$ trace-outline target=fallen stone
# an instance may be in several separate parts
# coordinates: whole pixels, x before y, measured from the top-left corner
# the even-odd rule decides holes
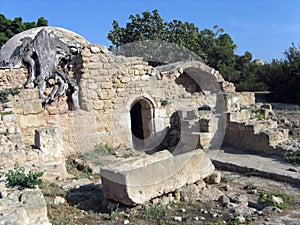
[[[224,195],[224,193],[215,187],[214,187],[210,189],[204,189],[200,194],[199,201],[205,203],[211,201],[216,201],[218,200],[220,196]]]
[[[219,171],[215,171],[214,173],[205,179],[205,181],[209,184],[219,184],[221,181],[221,172]]]
[[[56,196],[54,200],[54,204],[57,205],[59,205],[65,203],[65,199],[59,196]]]
[[[194,202],[198,200],[199,198],[199,190],[196,184],[192,184],[184,186],[181,190],[181,198],[186,202]]]
[[[242,195],[236,194],[237,195],[232,195],[234,196],[230,197],[230,201],[234,203],[236,203],[243,206],[248,206],[248,197],[246,195]]]
[[[221,206],[225,206],[229,205],[230,201],[228,197],[224,195],[223,195],[221,196],[220,196],[218,200],[219,204],[223,205]]]
[[[0,199],[1,212],[0,215],[0,224],[18,224],[22,225],[37,224],[50,224],[47,216],[47,212],[46,203],[43,196],[42,192],[38,189],[25,189],[23,190],[14,190],[4,197]]]
[[[238,216],[235,218],[238,223],[245,223],[246,221],[246,219],[242,216]]]
[[[182,222],[182,217],[178,216],[175,216],[174,219],[175,220],[173,221]]]
[[[273,196],[272,197],[272,202],[277,205],[282,205],[283,203],[283,199],[279,197]]]
[[[102,167],[100,171],[103,187],[103,192],[105,197],[129,205],[142,204],[154,198],[173,191],[182,187],[187,184],[191,184],[212,174],[215,168],[203,150],[194,150],[194,151],[174,156],[167,151],[159,152],[157,156],[156,154],[138,159],[133,162],[130,161],[122,163],[118,165],[107,167]],[[161,160],[161,156],[161,155],[165,157]]]

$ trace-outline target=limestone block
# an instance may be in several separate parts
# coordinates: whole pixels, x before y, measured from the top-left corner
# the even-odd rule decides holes
[[[35,131],[35,146],[41,150],[41,151],[44,155],[54,159],[57,158],[61,158],[63,150],[63,143],[61,135],[59,129],[55,127],[51,127],[49,128],[42,128]]]
[[[192,184],[212,174],[215,168],[203,150],[195,150],[190,152],[174,156],[169,153],[164,152],[157,156],[153,155],[146,158],[136,159],[133,163],[132,161],[126,162],[113,166],[100,169],[101,179],[102,179],[104,196],[107,198],[129,205],[142,204],[151,199],[176,190],[187,184]]]
[[[100,48],[99,48],[96,46],[90,46],[90,49],[91,53],[99,53],[100,52]]]
[[[47,216],[47,212],[46,203],[44,199],[43,195],[39,189],[35,189],[33,190],[27,190],[23,193],[20,196],[20,200],[23,204],[23,206],[25,209],[27,213],[28,217],[32,224],[36,224],[43,221],[47,221],[48,220]]]
[[[121,82],[123,83],[127,83],[132,79],[129,77],[130,76],[121,78]]]
[[[112,83],[110,82],[106,82],[101,84],[101,88],[106,89],[111,89],[112,87]]]
[[[21,128],[25,128],[36,127],[44,126],[46,125],[46,121],[44,119],[44,115],[40,114],[30,114],[28,115],[20,116],[18,119],[19,125]]]
[[[229,120],[232,121],[248,121],[251,117],[251,113],[250,111],[246,109],[242,109],[242,110],[235,112],[231,112],[229,115]]]
[[[55,107],[48,107],[47,110],[50,116],[51,115],[55,115],[59,114],[59,108]]]

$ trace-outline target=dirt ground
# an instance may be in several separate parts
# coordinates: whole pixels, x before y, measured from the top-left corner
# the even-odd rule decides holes
[[[147,225],[166,224],[209,224],[213,225],[230,224],[279,224],[300,225],[300,189],[289,184],[277,182],[259,177],[244,175],[231,172],[222,171],[222,179],[221,183],[207,186],[205,193],[203,191],[204,198],[195,202],[186,202],[182,201],[168,204],[167,206],[154,205],[151,203],[145,206],[128,207],[114,202],[105,200],[99,182],[97,175],[90,177],[94,182],[87,185],[72,189],[67,191],[56,185],[45,185],[43,191],[48,207],[48,213],[50,221],[53,225],[60,224],[121,224]],[[245,223],[240,223],[233,219],[233,208],[222,206],[216,198],[220,195],[224,194],[227,196],[239,194],[247,197],[250,205],[258,203],[262,193],[279,194],[289,197],[282,210],[273,206],[265,207],[264,209],[254,210],[254,213],[246,217]],[[56,196],[62,196],[67,200],[65,203],[57,205],[53,203]],[[252,187],[251,190],[246,187]],[[209,197],[206,196],[209,192]],[[248,208],[252,210],[255,208]]]

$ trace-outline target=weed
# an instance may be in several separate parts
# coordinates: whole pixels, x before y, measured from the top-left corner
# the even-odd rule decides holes
[[[257,176],[258,174],[258,170],[257,170],[253,168],[249,168],[247,173],[245,174],[248,176]]]
[[[165,99],[161,99],[160,102],[162,106],[166,106],[170,104],[170,102],[169,101]]]
[[[255,114],[255,118],[260,121],[263,120],[265,120],[265,115],[264,110],[260,109],[254,109],[251,111]]]
[[[248,184],[250,185],[247,185],[243,188],[246,190],[256,190],[257,188],[258,187],[253,184]]]
[[[68,173],[72,174],[76,180],[84,178],[89,178],[91,176],[92,172],[91,168],[85,165],[82,167],[80,167],[74,163],[69,163],[65,165]]]
[[[123,153],[121,157],[124,158],[128,158],[134,155],[131,153],[124,153],[124,155]]]
[[[294,196],[289,195],[282,193],[271,193],[263,191],[263,192],[260,193],[260,202],[265,203],[268,205],[275,206],[281,209],[287,208],[289,204],[288,203],[293,200],[294,200]],[[278,204],[273,201],[272,200],[272,196],[278,197],[282,198],[283,202],[282,204]]]
[[[117,221],[119,217],[119,209],[117,205],[117,208],[111,211],[111,212],[108,218],[109,219],[113,221]]]
[[[226,183],[230,183],[232,180],[233,179],[227,176],[222,176],[221,179],[222,182]]]
[[[19,89],[20,91],[20,88],[9,88],[7,89],[1,90],[0,93],[0,102],[3,103],[9,102],[8,96],[10,95],[14,95],[13,96],[18,94],[20,93]]]
[[[53,198],[57,196],[61,196],[65,197],[67,195],[67,191],[63,189],[55,183],[49,183],[51,184],[46,184],[41,187],[42,191],[44,195],[44,196],[53,197]]]
[[[168,214],[168,208],[165,206],[159,204],[157,205],[150,204],[150,205],[145,206],[140,214],[143,219],[149,219],[154,221],[158,221],[164,217]]]
[[[296,151],[287,151],[284,156],[284,160],[289,163],[298,164],[300,164],[300,150]]]
[[[83,155],[84,159],[89,161],[96,165],[96,166],[103,165],[103,161],[101,158],[101,156],[115,155],[116,153],[116,149],[107,145],[99,144],[100,145],[96,145],[94,149],[90,151],[83,153]]]
[[[11,111],[1,111],[0,114],[0,116],[13,114],[13,112]]]
[[[42,184],[42,180],[41,178],[43,174],[43,172],[37,172],[29,171],[27,175],[25,172],[25,168],[20,166],[16,164],[15,166],[14,164],[14,170],[9,170],[6,175],[5,175],[7,179],[6,182],[7,182],[6,187],[11,188],[15,187],[26,188],[36,188],[34,187],[39,186]]]

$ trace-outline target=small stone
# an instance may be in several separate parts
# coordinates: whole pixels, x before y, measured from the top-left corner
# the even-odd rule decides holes
[[[223,195],[219,197],[218,201],[221,205],[226,206],[230,203],[230,202],[229,198],[224,195]]]
[[[226,185],[223,187],[221,188],[226,191],[231,191],[232,189],[232,187],[231,186],[227,184],[228,185]]]
[[[182,207],[181,212],[185,212],[187,210],[183,208]]]
[[[2,191],[1,193],[0,191],[0,198],[4,198],[7,197],[7,193]]]
[[[153,205],[157,205],[159,203],[160,199],[158,198],[154,198],[156,199],[152,199],[152,203]]]
[[[205,221],[207,219],[204,217],[200,217],[200,220]]]
[[[95,46],[91,46],[90,49],[91,53],[100,53],[100,48],[99,48]]]
[[[257,211],[257,215],[262,216],[263,215],[263,211]]]
[[[242,216],[238,216],[235,218],[237,222],[241,223],[245,223],[246,221],[246,219]]]
[[[210,184],[219,184],[221,181],[221,172],[219,171],[215,171],[213,174],[206,178],[206,182]]]
[[[266,220],[264,221],[268,221],[272,220],[268,217],[264,219]]]
[[[194,219],[192,220],[199,221],[199,217],[197,216],[192,218]]]
[[[123,224],[126,225],[130,223],[130,221],[128,220],[124,220]]]
[[[174,221],[181,222],[182,222],[182,217],[176,216],[174,217]]]
[[[283,204],[283,199],[279,197],[273,196],[272,197],[272,201],[274,204],[281,205]]]
[[[59,205],[65,203],[65,199],[59,196],[56,196],[54,200],[54,204],[57,205]]]
[[[231,202],[239,204],[246,206],[248,205],[248,197],[245,195],[241,195],[237,194],[233,196],[230,198],[230,200]]]
[[[250,190],[246,193],[253,194],[257,194],[258,192],[255,188],[254,190]]]
[[[197,181],[196,184],[199,190],[203,190],[205,188],[206,184],[204,181],[205,180],[200,179],[202,180]]]
[[[187,201],[191,201],[193,202],[198,200],[199,196],[199,190],[196,184],[192,184],[190,185],[184,186],[181,190],[180,194],[184,201],[189,202]]]

